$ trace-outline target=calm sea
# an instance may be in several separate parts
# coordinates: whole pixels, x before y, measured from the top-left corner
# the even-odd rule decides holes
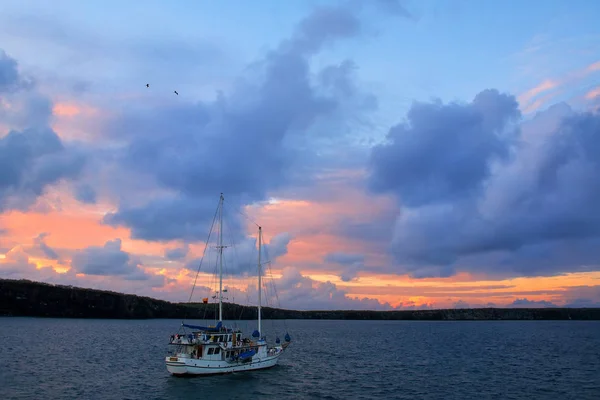
[[[168,375],[163,362],[169,336],[178,328],[179,320],[150,320],[146,321],[0,318],[0,399],[249,399],[267,396],[274,399],[478,399],[600,399],[600,322],[561,321],[525,322],[490,321],[471,322],[355,321],[286,321],[293,342],[277,367],[267,370],[209,377],[178,378]],[[281,321],[265,322],[264,331],[285,333]]]

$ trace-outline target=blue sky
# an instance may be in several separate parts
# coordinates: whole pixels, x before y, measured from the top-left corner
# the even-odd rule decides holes
[[[103,80],[108,86],[133,84],[137,73],[141,80],[156,78],[158,84],[196,87],[203,84],[209,90],[218,88],[217,80],[224,87],[251,61],[290,34],[294,26],[313,6],[337,3],[329,1],[262,1],[258,3],[242,1],[172,1],[167,7],[164,2],[152,1],[141,3],[130,2],[28,1],[3,1],[2,31],[0,38],[6,51],[18,58],[22,65],[54,72],[58,69],[66,76],[79,76],[100,85]],[[415,20],[397,19],[382,15],[363,5],[366,36],[339,44],[313,61],[316,65],[350,57],[359,65],[360,79],[386,93],[382,107],[404,106],[413,99],[428,99],[435,96],[445,100],[468,100],[484,86],[515,92],[524,91],[546,78],[562,75],[594,61],[600,40],[595,17],[600,11],[600,6],[590,1],[512,1],[504,2],[482,1],[414,1],[403,3]],[[143,45],[148,47],[137,50],[158,66],[144,65],[139,70],[126,67],[123,57],[132,50],[126,46]],[[156,58],[169,58],[173,61],[152,60],[152,42],[162,49],[154,49]],[[197,57],[176,53],[195,50]],[[85,50],[98,49],[90,60]],[[171,68],[171,75],[163,70],[167,63]],[[387,76],[384,83],[378,76]],[[179,71],[188,72],[177,77]]]
[[[392,0],[302,1],[177,1],[117,2],[3,0],[0,21],[0,151],[11,173],[0,174],[0,262],[6,274],[137,292],[170,299],[189,284],[188,265],[197,261],[199,243],[212,212],[215,193],[225,190],[232,205],[272,224],[273,253],[278,255],[278,273],[288,299],[318,299],[295,307],[396,307],[503,304],[566,304],[600,302],[598,256],[600,225],[593,206],[599,197],[595,152],[600,94],[600,4],[589,1],[396,1]],[[250,234],[239,220],[233,225],[240,238]],[[472,283],[471,294],[456,288]],[[563,287],[557,276],[568,277],[568,288]],[[477,287],[499,291],[485,296]],[[108,265],[89,264],[96,257]],[[180,254],[175,262],[164,254]],[[319,213],[318,222],[306,213]],[[389,289],[390,280],[401,289]],[[253,241],[242,239],[249,250]]]

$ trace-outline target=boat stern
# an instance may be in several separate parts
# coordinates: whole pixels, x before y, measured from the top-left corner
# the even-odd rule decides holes
[[[183,375],[187,373],[187,369],[185,361],[183,358],[179,358],[176,356],[167,356],[165,359],[166,365],[168,372],[174,375]]]

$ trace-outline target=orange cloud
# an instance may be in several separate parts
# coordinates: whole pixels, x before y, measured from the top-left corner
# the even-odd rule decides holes
[[[71,103],[56,103],[53,108],[53,115],[60,117],[71,117],[82,114],[88,116],[96,115],[99,111],[95,108],[83,105],[78,105]]]
[[[101,138],[102,140],[100,118],[106,118],[108,115],[107,111],[84,104],[69,102],[63,102],[57,101],[53,107],[53,118],[52,127],[62,139],[68,140],[73,139],[88,141],[96,141]]]
[[[246,208],[246,212],[264,227],[267,243],[278,233],[288,232],[294,237],[288,248],[288,254],[284,256],[272,267],[274,276],[278,278],[281,268],[287,265],[299,265],[302,273],[317,282],[332,282],[351,297],[376,299],[394,305],[433,305],[437,307],[453,307],[460,299],[473,306],[484,306],[491,301],[499,306],[509,304],[518,298],[551,301],[558,305],[566,304],[570,288],[599,285],[600,272],[579,273],[550,277],[526,277],[493,281],[480,274],[463,272],[452,277],[417,279],[391,273],[360,272],[359,279],[348,282],[342,281],[335,266],[321,267],[326,254],[332,252],[360,253],[365,255],[367,266],[386,266],[391,262],[387,256],[360,239],[341,236],[335,228],[341,221],[350,220],[357,223],[366,223],[384,215],[394,216],[397,210],[393,199],[383,196],[370,197],[361,190],[346,186],[341,182],[331,183],[330,179],[342,181],[353,174],[361,175],[361,170],[328,174],[327,183],[316,189],[326,194],[321,201],[307,199],[280,199]],[[143,289],[142,284],[125,282],[113,277],[78,276],[84,286],[90,284],[127,292],[142,290],[185,302],[196,273],[182,268],[183,263],[170,263],[161,259],[165,249],[182,245],[177,242],[160,244],[130,239],[130,230],[103,225],[101,221],[103,213],[114,208],[112,204],[83,205],[76,202],[65,188],[50,189],[40,201],[50,202],[54,197],[60,197],[56,207],[47,207],[47,212],[11,212],[0,216],[0,225],[9,232],[8,242],[26,247],[33,244],[33,239],[42,232],[50,233],[44,240],[51,248],[77,250],[93,245],[102,246],[106,241],[121,238],[124,251],[147,256],[149,263],[141,267],[148,273],[167,278],[170,282],[161,288]],[[54,261],[30,256],[29,261],[41,276],[45,266],[50,266],[55,272],[66,273],[69,268]],[[239,277],[227,278],[227,287],[245,290],[248,284],[256,284],[250,280]],[[200,256],[204,248],[202,242],[190,245],[190,258]],[[204,272],[204,266],[198,281],[199,286],[209,285],[213,275]],[[0,253],[0,264],[7,264],[7,256]],[[256,226],[249,224],[248,231],[254,234]],[[313,265],[303,269],[301,265]],[[195,293],[195,300],[201,297]],[[236,301],[244,302],[245,298]]]
[[[35,237],[43,232],[47,232],[46,243],[53,248],[77,250],[90,246],[101,246],[108,241],[121,238],[123,250],[132,253],[156,256],[162,256],[166,247],[173,247],[179,244],[172,241],[162,244],[130,239],[130,229],[122,227],[113,227],[102,223],[102,219],[105,213],[114,209],[113,205],[101,199],[97,204],[82,204],[73,198],[69,186],[63,183],[47,189],[46,193],[38,199],[32,210],[41,210],[28,212],[12,211],[0,215],[0,225],[9,232],[8,241],[14,244],[31,245]]]
[[[437,307],[452,307],[456,301],[462,300],[472,305],[484,305],[490,302],[494,303],[498,306],[510,304],[518,298],[525,298],[538,301],[550,301],[557,305],[564,305],[568,300],[566,296],[571,288],[597,285],[600,278],[600,272],[589,272],[585,273],[574,273],[549,277],[523,277],[501,280],[475,280],[467,274],[461,274],[463,281],[456,281],[456,276],[451,278],[412,279],[406,276],[383,275],[364,278],[357,282],[333,282],[347,291],[349,295],[353,296],[377,298],[381,301],[387,301],[394,305],[406,303],[408,299],[418,295],[421,304],[433,304]]]
[[[266,240],[279,233],[287,232],[291,234],[293,239],[288,246],[288,253],[277,262],[281,265],[289,265],[303,263],[322,263],[326,254],[333,252],[359,253],[365,255],[367,263],[376,264],[381,264],[388,261],[386,257],[363,240],[340,236],[340,232],[336,231],[337,226],[342,222],[348,220],[358,223],[369,223],[383,213],[392,211],[396,209],[395,203],[391,198],[384,196],[378,196],[370,197],[360,189],[345,187],[339,183],[319,190],[326,190],[328,194],[326,200],[319,201],[282,199],[273,200],[269,203],[247,207],[246,212],[263,226]],[[248,224],[249,231],[254,230],[253,224]],[[351,174],[355,171],[350,171],[346,174]]]
[[[60,212],[38,213],[31,212],[26,213],[14,211],[1,216],[0,220],[5,228],[10,232],[11,239],[19,243],[29,243],[41,232],[49,233],[46,243],[51,247],[78,249],[93,245],[102,245],[107,241],[119,237],[128,237],[129,233],[126,229],[112,227],[100,224],[97,216],[86,214],[72,214]]]

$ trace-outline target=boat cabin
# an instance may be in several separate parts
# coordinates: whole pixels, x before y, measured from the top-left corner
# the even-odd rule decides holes
[[[256,342],[246,338],[242,338],[242,333],[240,330],[234,331],[222,328],[219,332],[205,331],[207,330],[196,331],[186,335],[172,335],[170,345],[177,345],[177,353],[179,357],[184,355],[189,358],[219,361],[251,360],[252,356],[258,353],[261,347],[266,347],[265,341]]]

